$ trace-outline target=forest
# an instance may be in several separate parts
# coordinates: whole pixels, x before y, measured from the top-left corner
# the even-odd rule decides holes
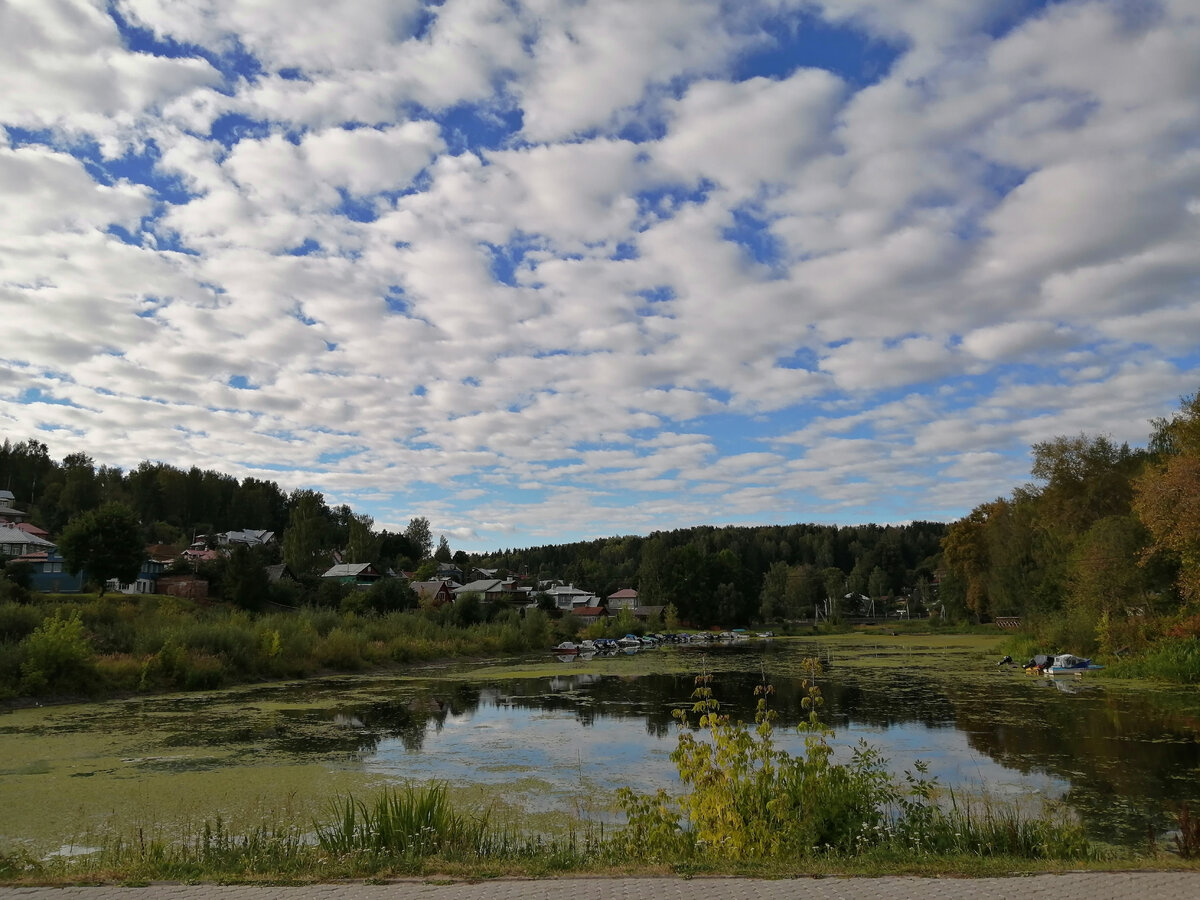
[[[1147,447],[1134,449],[1101,436],[1061,436],[1032,447],[1032,474],[1036,481],[977,507],[950,527],[943,542],[940,594],[947,607],[975,617],[1021,616],[1024,628],[1045,646],[1124,656],[1158,645],[1183,655],[1177,663],[1200,676],[1200,393],[1183,398],[1178,413],[1153,420]]]
[[[183,549],[196,535],[245,528],[273,530],[282,537],[276,546],[209,564],[214,594],[252,608],[269,592],[261,572],[267,563],[286,562],[298,581],[281,600],[337,606],[348,592],[319,584],[318,576],[335,558],[429,576],[435,560],[495,569],[531,584],[553,580],[571,583],[604,597],[622,588],[637,588],[641,605],[671,607],[680,621],[699,627],[812,618],[818,611],[833,619],[872,612],[984,623],[1000,616],[1019,617],[1042,641],[1082,652],[1116,652],[1167,637],[1190,638],[1200,633],[1200,397],[1190,395],[1173,416],[1152,420],[1147,446],[1135,449],[1102,435],[1060,436],[1032,447],[1032,482],[981,504],[958,522],[846,526],[819,525],[707,526],[481,554],[452,553],[444,536],[435,549],[428,521],[416,516],[403,532],[376,531],[370,518],[344,505],[331,507],[312,489],[285,493],[275,482],[149,461],[126,473],[76,452],[57,462],[37,439],[0,445],[0,485],[6,486],[53,536],[86,511],[114,501],[130,508],[143,529],[140,541]],[[411,605],[415,600],[404,591],[378,592],[382,607]]]

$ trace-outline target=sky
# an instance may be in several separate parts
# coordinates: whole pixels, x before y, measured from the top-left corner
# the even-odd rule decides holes
[[[457,550],[486,551],[709,524],[947,522],[1027,481],[1033,443],[1082,431],[1144,446],[1151,417],[1168,415],[1200,385],[1200,5],[1193,0],[443,0],[0,0],[0,434],[129,469],[148,459],[313,488],[395,530],[420,515]]]

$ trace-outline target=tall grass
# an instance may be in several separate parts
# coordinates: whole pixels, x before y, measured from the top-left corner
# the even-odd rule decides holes
[[[445,784],[437,783],[419,789],[410,784],[401,789],[386,789],[369,804],[348,796],[335,803],[333,822],[327,825],[316,825],[319,846],[328,853],[337,856],[364,853],[393,858],[421,858],[435,856],[453,858],[486,856],[495,843],[488,814],[470,815],[457,812],[448,801]]]
[[[500,611],[493,620],[463,626],[441,611],[354,612],[312,607],[256,615],[221,604],[199,603],[172,597],[108,595],[103,598],[85,595],[69,599],[41,595],[35,604],[0,603],[0,698],[66,695],[102,696],[114,693],[209,688],[258,680],[301,677],[328,671],[348,672],[449,657],[486,656],[545,648],[547,637],[537,616],[529,624],[510,611]],[[54,621],[81,621],[82,633],[68,636]],[[72,665],[53,662],[70,656]]]
[[[1167,638],[1153,645],[1140,655],[1114,662],[1105,674],[1125,678],[1140,678],[1186,684],[1200,684],[1200,638],[1188,637],[1184,638]]]

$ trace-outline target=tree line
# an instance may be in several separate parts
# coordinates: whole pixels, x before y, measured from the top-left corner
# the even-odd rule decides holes
[[[555,577],[585,587],[603,598],[621,588],[637,588],[641,606],[672,606],[680,620],[696,626],[729,625],[813,617],[819,606],[834,616],[864,613],[858,597],[932,601],[944,523],[916,522],[904,525],[833,526],[809,524],[758,526],[706,526],[542,547],[500,550],[484,556],[480,564],[537,580]]]
[[[984,620],[1018,615],[1058,643],[1080,652],[1144,644],[1160,633],[1200,634],[1200,395],[1191,395],[1171,417],[1153,419],[1146,448],[1132,448],[1100,435],[1059,436],[1032,447],[1032,482],[979,506],[954,524],[706,526],[480,554],[452,553],[444,535],[435,549],[427,518],[415,517],[403,532],[375,531],[372,520],[345,505],[330,507],[319,492],[301,489],[286,493],[274,482],[146,461],[128,473],[75,453],[55,463],[44,444],[35,440],[0,445],[0,485],[6,485],[52,533],[107,503],[127,505],[141,529],[138,539],[163,543],[187,542],[193,534],[252,527],[275,531],[283,537],[276,548],[238,552],[214,566],[217,589],[245,606],[267,591],[262,571],[267,563],[285,561],[311,599],[321,587],[317,578],[340,550],[342,559],[430,576],[439,561],[496,569],[536,584],[553,579],[575,584],[604,597],[626,586],[638,589],[642,606],[671,606],[679,620],[697,626],[783,620],[862,612],[861,598],[899,600],[911,614],[934,611],[943,618]]]
[[[1051,644],[1079,652],[1136,650],[1160,638],[1193,639],[1200,635],[1200,393],[1185,397],[1175,415],[1150,420],[1151,430],[1146,448],[1133,448],[1096,435],[1060,436],[1033,446],[1032,481],[1008,495],[981,504],[951,526],[944,540],[942,599],[963,614],[988,619],[998,616],[1019,616]]]

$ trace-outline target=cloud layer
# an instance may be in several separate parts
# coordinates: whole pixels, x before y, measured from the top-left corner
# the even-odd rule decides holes
[[[716,0],[490,0],[224,3],[219,0],[13,0],[0,14],[0,304],[4,317],[0,429],[13,440],[39,435],[58,457],[80,449],[111,465],[157,459],[315,487],[393,527],[423,514],[460,549],[485,549],[712,522],[877,521],[954,518],[1026,478],[1030,443],[1081,429],[1135,442],[1200,381],[1200,14],[1189,0],[921,4],[871,0],[720,2]]]

